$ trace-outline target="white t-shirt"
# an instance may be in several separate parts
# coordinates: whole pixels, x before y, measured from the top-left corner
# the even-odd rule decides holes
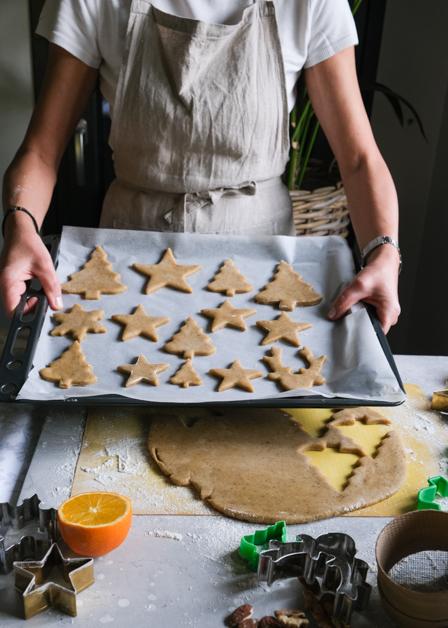
[[[36,32],[66,50],[89,66],[99,68],[101,91],[112,107],[125,43],[126,28],[132,0],[46,0]],[[295,100],[295,86],[301,70],[319,63],[346,48],[358,44],[356,28],[347,0],[274,0],[284,63],[289,106],[291,110]],[[211,23],[238,23],[242,10],[251,2],[248,0],[154,0],[153,5],[165,12]]]

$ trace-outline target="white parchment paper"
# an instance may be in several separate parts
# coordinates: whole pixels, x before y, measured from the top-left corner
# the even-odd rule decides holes
[[[316,237],[260,236],[227,236],[65,227],[61,239],[58,270],[59,279],[64,282],[70,274],[81,268],[96,245],[102,245],[128,291],[117,295],[104,295],[99,301],[85,300],[75,295],[64,295],[64,309],[80,302],[85,309],[104,309],[107,334],[88,334],[82,343],[82,348],[97,377],[97,384],[63,390],[39,377],[39,370],[58,357],[72,343],[70,338],[49,336],[54,324],[48,309],[35,355],[34,365],[18,397],[30,400],[53,400],[113,393],[148,401],[178,403],[218,402],[291,396],[322,395],[328,397],[358,398],[367,401],[400,402],[404,396],[380,345],[365,308],[358,305],[342,320],[335,323],[327,320],[326,315],[331,301],[354,274],[352,255],[344,239],[337,236]],[[272,345],[260,346],[265,332],[256,326],[256,320],[275,318],[280,312],[276,307],[256,304],[253,297],[272,277],[277,263],[283,259],[288,262],[325,297],[318,306],[296,308],[290,315],[295,321],[312,323],[312,328],[299,333],[303,344],[309,347],[316,356],[325,355],[329,358],[322,371],[327,384],[310,389],[282,392],[276,384],[265,377],[253,380],[254,393],[233,389],[217,393],[218,380],[207,374],[211,367],[226,368],[237,358],[245,368],[256,368],[267,375],[269,371],[261,359]],[[258,313],[246,319],[248,330],[243,332],[228,327],[209,334],[217,350],[214,355],[194,358],[194,365],[204,385],[183,389],[167,381],[183,362],[180,358],[163,351],[163,344],[173,335],[188,316],[192,316],[205,331],[209,332],[209,320],[198,313],[203,308],[217,307],[227,297],[207,290],[207,285],[224,260],[230,257],[254,287],[252,292],[235,296],[231,300],[236,307],[254,307]],[[201,264],[202,270],[187,278],[194,291],[189,294],[166,288],[149,295],[143,293],[147,278],[130,268],[134,262],[149,264],[157,263],[166,247],[171,247],[179,264]],[[170,317],[170,323],[158,328],[159,342],[154,342],[141,337],[121,342],[122,326],[110,320],[112,314],[130,314],[138,304],[143,304],[149,315]],[[159,375],[160,385],[156,387],[143,383],[130,388],[124,388],[125,376],[115,370],[118,365],[134,362],[138,354],[144,354],[150,362],[169,363],[169,369]],[[295,348],[281,341],[283,363],[297,370],[304,365]]]

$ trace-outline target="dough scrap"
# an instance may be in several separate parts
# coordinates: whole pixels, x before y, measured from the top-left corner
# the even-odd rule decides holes
[[[195,409],[183,408],[183,418],[168,412],[155,416],[151,424],[148,442],[149,452],[163,473],[176,485],[189,486],[210,506],[227,515],[240,520],[269,524],[285,519],[288,524],[299,523],[335,516],[370,505],[387,498],[399,489],[406,476],[405,452],[398,434],[392,429],[383,440],[374,457],[361,455],[344,489],[338,492],[317,468],[308,461],[301,449],[317,440],[305,432],[295,420],[281,410],[235,407],[198,413]]]
[[[60,357],[50,363],[48,367],[43,368],[39,372],[41,378],[47,381],[53,382],[58,384],[60,388],[69,388],[73,386],[83,386],[94,383],[98,380],[94,374],[92,366],[88,363],[81,348],[80,342],[76,339],[69,348],[64,351]]]
[[[262,320],[256,321],[257,326],[268,332],[261,342],[261,345],[271,344],[279,340],[283,340],[296,347],[300,346],[300,339],[298,336],[298,332],[311,328],[313,326],[308,323],[299,323],[292,320],[285,311],[273,320]]]
[[[184,292],[191,293],[192,289],[185,279],[185,277],[197,272],[201,269],[201,265],[181,265],[177,263],[172,252],[171,248],[167,248],[164,253],[159,263],[149,265],[137,263],[132,264],[132,268],[150,278],[145,287],[145,293],[150,294],[158,290],[163,287],[169,287]]]
[[[180,329],[164,346],[164,350],[171,353],[180,355],[186,359],[198,356],[210,355],[215,353],[216,349],[208,336],[199,326],[193,318],[189,317],[182,325]]]
[[[87,333],[103,333],[108,332],[106,328],[98,322],[104,318],[104,310],[92,310],[88,311],[83,309],[82,305],[76,304],[64,312],[56,312],[51,317],[59,324],[51,330],[50,335],[55,336],[60,336],[69,335],[75,340],[83,340]]]
[[[277,347],[272,347],[270,356],[266,354],[262,359],[268,366],[272,372],[268,374],[268,379],[278,382],[284,389],[289,390],[300,388],[310,388],[315,385],[321,385],[325,383],[325,379],[321,373],[322,368],[327,359],[326,356],[315,357],[312,352],[308,347],[304,347],[298,352],[300,356],[308,365],[306,368],[300,368],[298,372],[294,373],[292,368],[284,366],[281,360],[282,350]]]
[[[63,293],[78,294],[89,300],[98,300],[102,294],[117,294],[126,291],[127,287],[120,281],[120,275],[112,270],[112,265],[109,260],[105,251],[101,246],[96,246],[89,258],[81,270],[69,275],[69,280],[61,286]]]
[[[250,380],[264,376],[262,372],[254,369],[244,369],[238,359],[231,364],[229,368],[213,368],[209,370],[209,374],[222,379],[222,380],[218,387],[218,392],[222,392],[232,388],[238,388],[250,392],[255,392]]]
[[[194,368],[191,359],[187,359],[180,367],[175,374],[171,377],[169,381],[173,384],[178,385],[184,388],[188,388],[190,385],[197,386],[202,385],[202,381],[197,373]]]
[[[122,373],[130,375],[129,376],[125,383],[125,387],[130,387],[142,382],[146,382],[157,387],[159,385],[159,381],[157,377],[157,374],[166,370],[170,366],[165,363],[150,363],[143,355],[139,355],[135,363],[133,364],[126,364],[118,366],[117,370]]]
[[[219,270],[215,275],[212,280],[207,286],[208,290],[225,294],[227,296],[233,296],[237,293],[244,293],[249,292],[253,289],[252,285],[248,283],[244,276],[240,272],[235,265],[232,259],[226,259]]]
[[[200,313],[211,319],[211,331],[213,332],[226,327],[232,327],[245,332],[247,328],[244,318],[251,316],[256,314],[256,310],[252,308],[236,308],[226,299],[218,308],[206,308],[201,310]]]
[[[124,341],[131,339],[138,336],[143,336],[148,338],[153,341],[157,341],[158,337],[156,332],[156,328],[167,323],[171,320],[166,317],[149,316],[142,305],[138,305],[132,314],[127,315],[121,314],[112,315],[110,319],[124,326],[121,338]]]
[[[317,293],[312,286],[303,279],[299,273],[295,271],[293,267],[285,261],[281,261],[277,266],[274,277],[255,297],[255,301],[262,304],[278,304],[279,309],[284,310],[291,311],[298,306],[310,306],[315,305],[321,302],[322,296]]]

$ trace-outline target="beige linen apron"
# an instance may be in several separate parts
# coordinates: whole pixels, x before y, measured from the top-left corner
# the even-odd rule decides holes
[[[280,177],[285,168],[289,149],[287,100],[283,64],[273,1],[258,0],[244,9],[238,24],[211,24],[167,14],[156,8],[147,0],[133,0],[128,24],[126,47],[116,91],[110,142],[113,149],[116,177],[106,196],[101,219],[101,226],[171,231],[232,234],[294,234],[289,194]]]

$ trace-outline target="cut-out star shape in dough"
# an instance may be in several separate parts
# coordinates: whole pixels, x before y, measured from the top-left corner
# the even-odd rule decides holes
[[[183,265],[177,264],[171,249],[169,247],[164,253],[161,260],[158,264],[150,264],[150,265],[135,263],[131,267],[150,278],[145,287],[145,294],[153,293],[163,287],[168,287],[185,292],[192,293],[192,288],[184,278],[202,269],[200,265]]]
[[[112,320],[120,324],[124,325],[121,338],[124,341],[131,339],[138,336],[143,336],[148,338],[153,341],[157,341],[158,337],[155,329],[160,326],[168,323],[170,319],[166,317],[149,316],[142,305],[138,305],[132,314],[127,315],[123,314],[116,314],[111,317]]]
[[[88,333],[104,333],[107,331],[105,327],[97,322],[103,319],[104,314],[104,310],[95,310],[87,311],[83,309],[81,305],[77,304],[64,312],[53,313],[52,318],[59,324],[49,333],[53,336],[59,336],[70,335],[75,340],[81,341]]]
[[[244,331],[247,329],[244,318],[255,314],[257,310],[249,308],[235,308],[227,299],[217,308],[206,308],[201,310],[201,314],[211,319],[211,331],[213,332],[225,327],[232,327]]]
[[[230,368],[213,368],[209,370],[209,374],[222,379],[218,387],[218,391],[221,392],[225,391],[231,388],[238,388],[250,392],[254,392],[253,386],[250,380],[257,378],[262,377],[262,372],[257,370],[243,368],[238,359],[231,364]]]
[[[129,387],[142,382],[146,382],[157,387],[159,384],[157,374],[166,370],[169,365],[165,363],[150,363],[143,355],[139,355],[135,364],[126,364],[118,366],[117,370],[122,373],[130,375],[125,383],[125,387]]]
[[[280,315],[273,320],[260,320],[256,322],[257,326],[267,331],[268,332],[261,342],[261,345],[271,344],[279,340],[283,340],[296,347],[300,346],[300,339],[298,336],[298,332],[311,328],[311,324],[305,323],[298,323],[294,321],[283,311]]]

